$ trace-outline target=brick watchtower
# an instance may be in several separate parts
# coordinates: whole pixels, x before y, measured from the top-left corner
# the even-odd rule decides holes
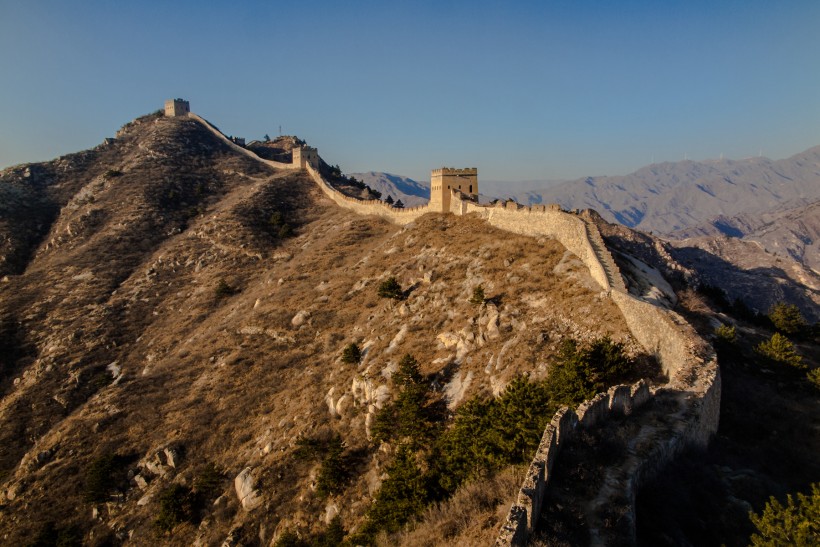
[[[187,116],[190,111],[189,102],[179,98],[177,99],[170,99],[165,101],[165,117],[178,117]]]
[[[431,190],[429,206],[431,210],[442,212],[450,212],[450,198],[452,189],[458,190],[473,199],[478,200],[478,187],[477,168],[466,168],[462,169],[448,168],[435,169],[431,173]]]

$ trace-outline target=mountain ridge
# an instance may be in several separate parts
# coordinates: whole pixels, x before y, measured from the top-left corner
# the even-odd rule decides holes
[[[160,541],[176,543],[270,540],[288,529],[321,534],[337,513],[348,528],[360,524],[383,479],[391,453],[374,449],[368,438],[373,416],[393,395],[391,376],[404,352],[415,355],[437,405],[448,408],[480,394],[492,397],[523,371],[538,379],[563,338],[590,341],[608,333],[636,355],[641,352],[614,303],[600,298],[600,287],[584,266],[559,243],[503,232],[476,218],[429,214],[407,229],[336,207],[304,170],[277,170],[233,150],[194,119],[150,115],[131,122],[95,158],[69,155],[45,164],[4,170],[0,182],[3,195],[42,196],[58,210],[39,225],[4,213],[0,236],[21,259],[5,272],[0,288],[0,446],[0,470],[4,493],[0,533],[9,543],[21,543],[48,528],[77,529],[101,542],[151,543],[169,489],[196,487],[204,473],[215,483],[213,496]],[[341,434],[355,474],[332,499],[317,496],[313,487],[322,462],[300,456],[298,439],[320,441]],[[487,542],[495,538],[498,508],[514,496],[514,489],[474,518]],[[85,492],[97,468],[117,464],[101,496]],[[378,297],[377,287],[393,276],[409,295],[399,302]],[[363,348],[361,363],[343,364],[340,355],[351,341]],[[489,300],[478,306],[469,302],[476,286],[482,286]]]

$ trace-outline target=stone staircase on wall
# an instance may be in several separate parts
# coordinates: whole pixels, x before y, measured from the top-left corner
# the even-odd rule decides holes
[[[595,254],[605,273],[610,286],[609,289],[623,292],[627,291],[622,275],[611,254],[608,250],[596,225],[589,220],[585,218],[584,223],[587,238]]]

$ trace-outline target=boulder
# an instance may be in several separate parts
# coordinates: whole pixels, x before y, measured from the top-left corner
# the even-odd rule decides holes
[[[247,467],[234,479],[234,484],[237,496],[244,510],[251,511],[258,507],[262,504],[262,499],[259,492],[256,488],[256,480],[254,476],[251,467]]]
[[[479,328],[483,331],[481,335],[484,340],[491,340],[499,338],[500,334],[499,329],[499,313],[497,307],[491,303],[485,305],[479,320]]]
[[[292,318],[291,323],[294,327],[298,327],[302,325],[306,322],[310,315],[308,311],[301,310]]]

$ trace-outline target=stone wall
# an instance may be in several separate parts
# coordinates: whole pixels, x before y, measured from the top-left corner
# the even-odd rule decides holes
[[[656,357],[669,381],[663,388],[680,406],[679,415],[667,430],[659,432],[649,427],[647,435],[653,434],[651,450],[629,461],[630,467],[621,471],[627,477],[622,494],[629,506],[634,508],[634,498],[639,484],[653,475],[688,445],[705,446],[717,430],[719,418],[720,392],[719,370],[712,350],[678,314],[653,305],[628,294],[624,281],[596,226],[588,214],[573,215],[551,206],[523,207],[514,202],[500,203],[493,207],[484,207],[462,199],[454,192],[450,211],[459,215],[475,213],[487,219],[490,224],[508,231],[531,236],[548,236],[556,239],[583,261],[592,276],[610,296],[619,308],[632,334],[645,350]],[[551,468],[546,462],[552,461],[562,445],[557,440],[551,443],[552,434],[548,427],[522,487],[499,536],[498,545],[515,545],[523,543],[535,525]],[[575,412],[567,411],[581,427],[592,427],[615,413],[628,414],[651,398],[647,384],[632,386],[617,386],[581,405]]]
[[[278,162],[261,158],[252,151],[237,145],[206,120],[192,112],[187,115],[199,122],[233,150],[267,165],[279,169],[300,169],[300,164]]]
[[[306,163],[306,169],[310,176],[323,192],[328,197],[341,207],[363,215],[375,215],[386,219],[394,223],[402,225],[412,222],[421,216],[430,212],[427,205],[411,208],[395,208],[380,200],[361,200],[346,195],[334,188],[328,182],[323,179],[317,169]]]
[[[640,445],[648,447],[645,452],[636,454],[628,459],[624,467],[613,472],[608,491],[600,495],[599,506],[612,505],[615,499],[631,508],[631,520],[634,534],[634,509],[637,490],[643,482],[653,477],[686,446],[705,446],[718,428],[721,384],[718,365],[712,350],[679,315],[640,300],[620,290],[612,290],[610,296],[619,307],[633,336],[649,352],[656,356],[669,380],[658,392],[675,404],[678,410],[665,429],[659,431],[657,425],[648,425],[639,432],[647,438]],[[534,527],[549,480],[550,467],[544,464],[543,449],[539,447],[523,485],[498,536],[497,545],[523,545]],[[627,414],[650,399],[652,395],[645,384],[630,386],[616,386],[580,405],[574,413],[579,427],[589,428],[601,423],[615,413]],[[590,521],[590,535],[605,544],[602,528]],[[561,445],[557,441],[547,447],[550,457],[557,455]],[[552,436],[547,427],[542,445]],[[539,470],[540,466],[545,468],[542,480]]]
[[[477,201],[479,192],[478,187],[478,173],[477,168],[467,168],[461,169],[447,168],[433,169],[431,175],[430,196],[429,205],[432,211],[441,212],[446,212],[450,210],[452,190],[457,190]]]
[[[599,252],[593,247],[589,235],[590,230],[597,234],[597,227],[591,226],[580,217],[549,206],[537,205],[530,207],[525,207],[513,202],[497,202],[496,206],[482,206],[468,200],[464,200],[459,194],[454,193],[451,202],[451,211],[455,214],[466,214],[477,213],[487,220],[489,224],[510,232],[538,237],[547,236],[556,239],[571,252],[580,258],[589,270],[591,275],[605,291],[610,291],[612,287],[611,277],[617,277],[618,288],[623,287],[623,282],[611,256],[606,252],[612,262],[609,274],[598,257]]]
[[[659,432],[655,426],[645,429],[658,438],[646,453],[632,457],[626,469],[620,470],[625,477],[612,495],[621,494],[634,509],[635,493],[640,483],[653,476],[684,447],[691,444],[704,446],[717,430],[721,390],[719,371],[713,351],[679,315],[641,300],[628,294],[623,279],[596,226],[588,216],[570,214],[555,206],[523,207],[514,202],[501,203],[488,207],[463,198],[460,192],[452,190],[449,212],[458,215],[477,214],[498,228],[523,235],[553,237],[583,261],[592,276],[618,306],[633,336],[650,353],[656,356],[669,382],[658,392],[679,402],[679,409],[669,430]],[[570,439],[578,427],[593,427],[614,414],[628,414],[648,401],[652,395],[645,382],[629,386],[616,386],[579,406],[577,410],[562,409],[557,412],[546,429],[523,484],[498,537],[496,545],[522,545],[535,526],[555,460],[563,444]],[[344,195],[330,185],[310,162],[279,163],[260,158],[250,151],[235,145],[210,124],[195,114],[190,114],[235,150],[276,168],[297,169],[304,167],[323,193],[338,205],[359,214],[379,216],[402,226],[434,211],[427,205],[409,209],[397,209],[379,200],[361,200]]]
[[[627,415],[650,400],[651,394],[647,384],[643,380],[631,385],[614,386],[604,393],[581,405],[575,410],[563,407],[557,411],[543,433],[541,441],[531,464],[527,472],[516,500],[512,507],[496,541],[496,546],[524,545],[528,537],[534,530],[540,513],[544,495],[549,484],[555,462],[562,445],[574,437],[578,428],[590,428],[614,415]]]
[[[307,164],[317,168],[320,165],[318,153],[316,148],[303,145],[292,149],[292,163],[295,167],[297,165],[301,168],[306,168]]]

